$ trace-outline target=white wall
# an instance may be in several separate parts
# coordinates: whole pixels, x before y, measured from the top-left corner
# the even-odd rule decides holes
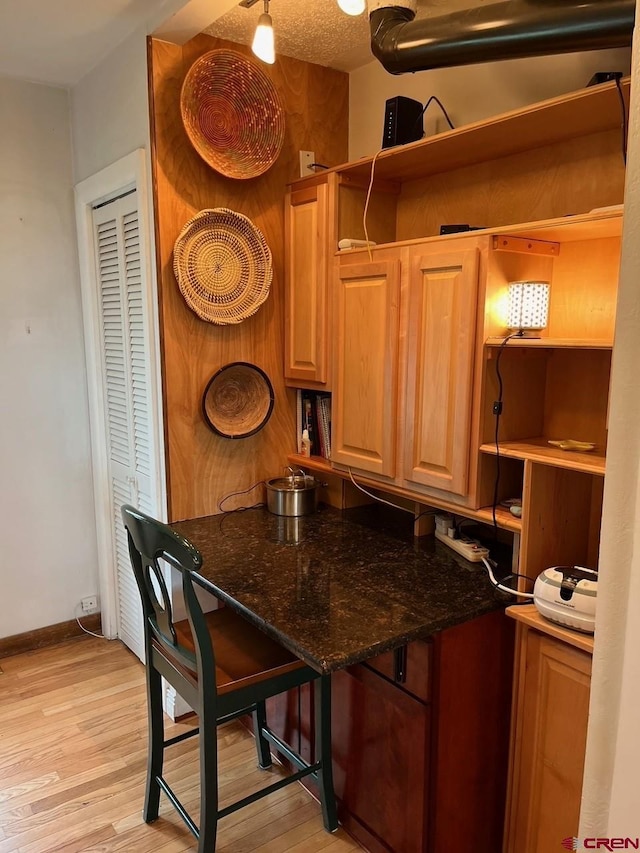
[[[149,149],[149,112],[148,107],[146,39],[144,31],[138,30],[126,40],[102,62],[81,80],[71,91],[71,104],[73,147],[73,176],[76,184],[138,148]]]
[[[640,728],[637,721],[640,704],[640,485],[640,398],[637,392],[637,374],[640,361],[640,301],[638,293],[640,274],[640,66],[636,60],[633,72],[622,257],[613,364],[600,569],[603,582],[599,591],[592,687],[580,837],[608,836],[637,838],[640,834],[638,771],[640,764]],[[635,32],[634,57],[640,55],[640,33]],[[635,20],[640,20],[640,4],[638,0]]]
[[[0,470],[3,476],[0,497],[1,539],[0,636],[8,636],[72,619],[81,597],[98,593],[86,387],[71,172],[70,116],[67,91],[0,77],[0,322],[0,398],[3,407],[0,422]]]
[[[216,14],[213,9],[216,3],[208,4],[209,12],[205,15],[206,0],[166,0],[159,8],[151,11],[147,20],[80,81],[71,91],[74,183],[80,182],[138,148],[149,148],[150,135],[147,78],[147,36],[167,20],[167,27],[176,16],[182,19],[185,38],[200,31],[194,21],[204,27],[203,20],[208,20]],[[228,0],[217,0],[225,10]],[[190,17],[193,30],[187,31]]]
[[[396,76],[389,74],[376,60],[350,74],[350,109],[349,160],[371,155],[380,148],[386,99],[399,95],[414,98],[424,105],[432,94],[441,100],[456,127],[586,86],[595,71],[620,70],[628,75],[630,68],[630,52],[625,49],[546,57],[523,59],[454,68],[432,70]],[[436,103],[432,102],[425,116],[425,131],[427,135],[447,130],[448,126]]]

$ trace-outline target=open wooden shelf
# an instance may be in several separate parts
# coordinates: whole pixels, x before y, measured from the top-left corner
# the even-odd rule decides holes
[[[493,226],[471,232],[461,232],[444,235],[427,235],[404,240],[399,240],[377,244],[376,249],[434,243],[441,244],[446,247],[447,242],[454,242],[465,236],[481,237],[491,235],[497,240],[501,237],[518,237],[560,244],[622,236],[622,205],[615,205],[610,208],[600,209],[585,213],[534,221]],[[368,249],[362,248],[335,251],[335,257],[349,255],[368,255]]]
[[[496,519],[498,528],[509,530],[513,532],[520,533],[522,526],[521,519],[512,515],[508,510],[503,507],[496,507]],[[493,510],[490,505],[489,507],[483,507],[474,511],[474,517],[483,523],[493,526]]]
[[[515,337],[509,339],[505,346],[509,347],[546,348],[600,349],[612,349],[613,345],[613,341],[609,339],[596,340],[590,339],[558,338],[539,338]],[[487,337],[486,345],[490,347],[498,347],[503,345],[505,338],[498,336]]]
[[[506,614],[517,621],[548,635],[554,637],[591,654],[593,653],[594,641],[593,635],[570,629],[546,619],[537,609],[534,604],[512,606],[506,609]]]
[[[376,155],[375,176],[380,180],[404,182],[527,151],[547,145],[601,132],[619,129],[621,124],[621,111],[619,98],[615,83],[611,82],[583,89],[426,138],[417,142],[385,150]],[[365,157],[353,163],[344,164],[331,170],[338,172],[343,182],[362,182],[370,178],[373,157]],[[620,82],[626,101],[629,97],[630,82],[628,78]]]
[[[600,475],[605,475],[605,456],[597,451],[583,452],[567,451],[548,445],[546,437],[517,441],[499,442],[500,455],[505,457],[532,461],[556,467]],[[496,446],[492,442],[480,446],[480,452],[496,455]]]
[[[333,472],[331,466],[330,461],[323,457],[319,456],[313,456],[307,457],[301,454],[289,454],[287,458],[290,465],[302,467],[316,472],[328,474]]]

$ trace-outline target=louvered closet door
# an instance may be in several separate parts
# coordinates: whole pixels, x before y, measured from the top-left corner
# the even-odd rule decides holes
[[[141,606],[129,559],[126,535],[119,510],[123,503],[129,503],[152,515],[157,514],[152,488],[151,417],[146,309],[141,270],[140,241],[136,192],[94,210],[94,221],[100,294],[105,412],[110,476],[110,516],[113,522],[113,547],[117,593],[118,636],[140,659],[144,660],[144,644]]]

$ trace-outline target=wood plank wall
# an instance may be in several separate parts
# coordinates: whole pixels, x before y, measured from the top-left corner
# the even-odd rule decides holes
[[[283,202],[286,184],[298,176],[299,150],[314,150],[317,161],[332,166],[348,160],[348,74],[280,56],[273,67],[260,65],[276,86],[285,106],[286,128],[284,147],[276,163],[263,176],[248,180],[232,180],[219,175],[202,160],[188,140],[181,121],[179,101],[182,82],[193,62],[207,51],[227,47],[251,58],[250,49],[201,34],[182,47],[156,40],[149,40],[149,78],[161,341],[169,519],[176,520],[218,512],[219,500],[233,491],[245,489],[266,478],[278,475],[286,463],[286,454],[295,449],[294,394],[285,388],[283,379],[284,267]],[[183,226],[198,210],[224,206],[248,216],[262,231],[273,253],[274,277],[269,298],[254,316],[235,326],[217,326],[200,320],[184,303],[173,274],[173,245]],[[208,380],[220,367],[234,361],[248,361],[261,367],[271,379],[275,394],[275,407],[268,425],[254,436],[239,440],[222,439],[207,427],[201,414],[201,399]],[[225,509],[263,499],[258,489],[250,495],[224,503]]]

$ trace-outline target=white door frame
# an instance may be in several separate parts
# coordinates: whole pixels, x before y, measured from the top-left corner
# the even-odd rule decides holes
[[[112,531],[112,516],[104,497],[110,493],[107,451],[108,444],[105,391],[102,373],[101,329],[99,299],[99,285],[96,272],[96,251],[92,214],[94,205],[111,200],[132,189],[138,191],[139,229],[141,253],[141,273],[149,320],[149,385],[152,397],[151,402],[152,431],[151,454],[153,464],[152,489],[156,504],[157,518],[167,520],[163,428],[157,287],[153,259],[153,220],[145,149],[140,148],[74,186],[87,374],[92,458],[94,499],[98,547],[98,570],[103,634],[110,639],[116,637],[118,628],[116,576],[114,569],[116,561]]]

